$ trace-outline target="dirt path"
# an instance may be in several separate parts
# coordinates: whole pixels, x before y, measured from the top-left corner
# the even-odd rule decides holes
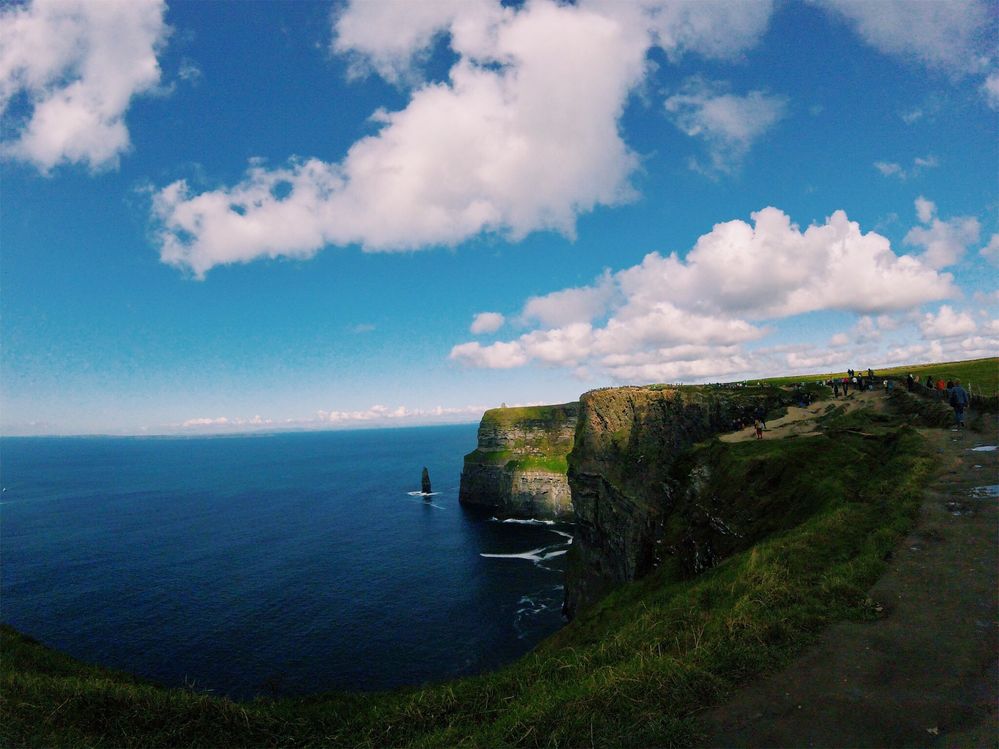
[[[896,551],[887,572],[869,593],[882,609],[882,618],[875,621],[837,624],[827,629],[806,653],[783,670],[743,687],[728,703],[704,715],[709,747],[994,747],[999,745],[999,726],[997,722],[999,621],[997,540],[999,464],[997,451],[973,451],[974,445],[996,445],[998,434],[987,435],[941,429],[923,431],[943,460],[943,471],[926,492],[917,527]]]
[[[789,406],[785,416],[767,422],[767,428],[764,434],[764,439],[774,439],[792,436],[805,436],[817,433],[817,417],[823,414],[829,409],[836,406],[842,406],[846,414],[863,406],[873,406],[878,409],[884,407],[885,395],[879,391],[853,392],[844,397],[818,401],[805,408]],[[755,439],[755,430],[753,425],[741,430],[722,435],[719,439],[723,442],[740,442]]]

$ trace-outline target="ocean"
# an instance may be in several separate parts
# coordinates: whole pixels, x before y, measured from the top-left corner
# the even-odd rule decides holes
[[[476,425],[194,438],[0,438],[0,619],[32,637],[82,660],[133,673],[165,685],[191,687],[239,698],[311,694],[329,690],[379,690],[478,673],[516,659],[561,626],[562,574],[572,526],[502,521],[458,505],[458,488],[463,455],[476,446]],[[427,500],[418,495],[422,466],[429,469],[435,495]]]

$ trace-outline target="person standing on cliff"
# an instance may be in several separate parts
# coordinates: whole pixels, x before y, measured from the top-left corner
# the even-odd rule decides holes
[[[757,418],[754,422],[755,432],[756,439],[763,439],[763,432],[764,424]]]
[[[953,386],[950,391],[949,402],[954,410],[957,427],[961,429],[965,428],[964,417],[964,411],[970,401],[970,397],[967,392],[961,385],[959,379],[956,379]]]

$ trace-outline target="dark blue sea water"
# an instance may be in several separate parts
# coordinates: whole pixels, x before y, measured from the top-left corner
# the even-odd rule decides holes
[[[132,672],[168,685],[186,684],[236,696],[313,693],[333,689],[381,689],[475,673],[515,659],[561,625],[562,572],[570,527],[499,522],[461,507],[457,500],[462,455],[475,447],[475,425],[208,438],[5,438],[0,441],[0,583],[0,619],[45,643],[84,660]],[[419,490],[422,466],[427,465],[437,494],[428,502],[407,493]]]

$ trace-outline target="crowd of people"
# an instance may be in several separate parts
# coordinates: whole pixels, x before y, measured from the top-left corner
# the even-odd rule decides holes
[[[958,379],[946,380],[927,374],[923,380],[909,372],[905,380],[908,393],[924,388],[938,398],[947,402],[954,409],[956,426],[964,429],[965,423],[964,413],[970,403],[970,396]],[[834,397],[846,396],[851,390],[856,391],[874,390],[880,383],[887,395],[892,395],[896,381],[890,377],[886,377],[878,384],[878,378],[872,369],[868,368],[866,374],[852,369],[847,369],[847,376],[826,381],[826,385],[832,388]]]

